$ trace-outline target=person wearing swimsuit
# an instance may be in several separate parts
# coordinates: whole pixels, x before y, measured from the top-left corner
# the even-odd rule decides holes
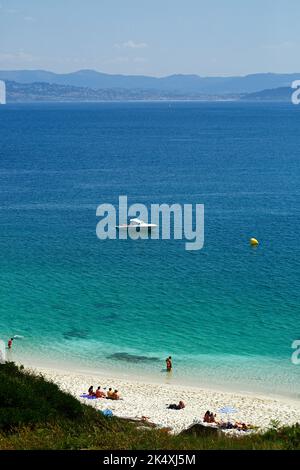
[[[169,372],[171,372],[172,368],[172,360],[170,355],[166,360],[166,365],[168,373]]]

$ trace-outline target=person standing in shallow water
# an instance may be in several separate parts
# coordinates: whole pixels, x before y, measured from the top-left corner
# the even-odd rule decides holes
[[[10,338],[8,341],[8,349],[11,349],[12,348],[13,338]]]
[[[170,355],[166,360],[166,365],[168,373],[169,372],[171,372],[172,368],[172,359]]]

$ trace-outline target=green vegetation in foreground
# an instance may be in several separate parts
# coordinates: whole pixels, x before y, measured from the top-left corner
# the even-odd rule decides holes
[[[18,367],[13,363],[0,364],[0,449],[114,449],[126,449],[130,450],[145,449],[149,450],[164,449],[170,450],[217,449],[300,449],[300,425],[270,430],[266,434],[241,437],[211,436],[200,437],[184,436],[172,436],[167,431],[141,427],[141,423],[134,423],[114,417],[105,417],[93,408],[82,404],[76,399],[70,395],[61,391],[56,384],[46,381],[41,375],[37,376]]]

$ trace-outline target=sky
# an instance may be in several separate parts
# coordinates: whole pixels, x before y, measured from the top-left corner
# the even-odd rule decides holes
[[[108,73],[161,76],[179,73],[206,76],[225,76],[264,72],[292,73],[300,71],[298,48],[300,44],[300,0],[294,0],[13,0],[0,0],[0,70],[29,69],[43,69],[61,73],[70,72],[81,69],[91,69]]]

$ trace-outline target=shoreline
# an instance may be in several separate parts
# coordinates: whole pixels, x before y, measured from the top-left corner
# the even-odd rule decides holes
[[[196,421],[200,422],[207,409],[217,414],[218,419],[228,419],[224,415],[218,414],[218,410],[226,405],[237,409],[236,413],[230,416],[231,421],[239,420],[258,427],[258,430],[265,430],[271,427],[273,421],[278,421],[282,425],[291,425],[300,422],[300,402],[281,398],[276,398],[246,393],[216,390],[195,386],[185,386],[177,383],[155,382],[139,377],[138,378],[118,376],[114,373],[109,374],[105,371],[94,372],[79,370],[68,370],[57,367],[24,363],[25,369],[44,375],[46,379],[53,381],[63,390],[68,392],[84,403],[93,406],[99,410],[110,409],[116,417],[137,419],[145,416],[153,423],[159,426],[171,428],[173,433],[177,434]],[[80,398],[81,394],[86,393],[90,385],[107,389],[111,387],[120,391],[121,401],[112,401],[104,399],[90,400]],[[182,410],[167,410],[167,404],[178,402],[182,399],[187,406]]]
[[[166,368],[149,368],[135,367],[125,362],[118,362],[114,364],[108,361],[99,361],[101,366],[87,362],[78,361],[66,357],[36,356],[24,351],[13,351],[7,359],[31,368],[54,370],[62,372],[69,371],[75,374],[99,376],[115,377],[121,380],[126,380],[143,383],[149,383],[155,385],[173,385],[178,387],[215,392],[226,393],[264,399],[272,399],[298,406],[300,395],[294,392],[285,390],[281,391],[276,389],[273,384],[272,391],[270,386],[267,388],[263,386],[257,387],[250,381],[246,382],[243,377],[239,382],[232,381],[230,377],[226,379],[226,374],[219,374],[219,381],[215,380],[216,374],[214,377],[205,375],[205,373],[196,375],[183,375],[182,370],[177,367],[174,368],[171,374],[166,373]],[[270,380],[268,384],[272,383]]]

